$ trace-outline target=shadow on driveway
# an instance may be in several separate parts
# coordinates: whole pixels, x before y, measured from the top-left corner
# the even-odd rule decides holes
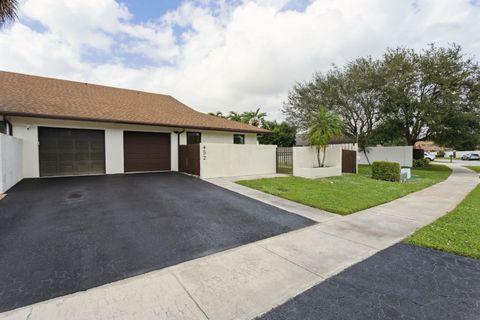
[[[195,178],[176,173],[149,173],[142,174],[36,179],[26,179],[10,190],[6,198],[0,201],[0,312],[5,311],[122,279],[169,266],[310,225],[313,221],[262,203]]]

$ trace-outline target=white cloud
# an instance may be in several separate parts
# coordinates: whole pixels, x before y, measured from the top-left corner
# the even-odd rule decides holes
[[[55,0],[28,0],[21,5],[21,21],[0,32],[0,69],[28,73],[93,82],[171,94],[193,107],[203,111],[247,110],[261,107],[275,118],[281,118],[280,107],[293,83],[309,79],[315,71],[326,71],[332,63],[343,64],[346,60],[365,55],[379,56],[387,47],[406,46],[421,49],[433,41],[443,46],[453,42],[463,45],[467,52],[480,57],[480,33],[474,32],[480,28],[480,7],[467,0],[418,0],[414,1],[396,0],[323,0],[311,1],[303,12],[288,10],[288,0],[245,1],[235,7],[224,1],[211,7],[207,1],[187,2],[152,22],[143,24],[133,23],[131,15],[126,7],[112,0]],[[139,66],[124,60],[133,55],[149,59],[150,64],[143,63]],[[85,57],[88,52],[101,52],[105,62],[92,62]],[[35,31],[25,21],[34,21],[41,24],[46,30]]]

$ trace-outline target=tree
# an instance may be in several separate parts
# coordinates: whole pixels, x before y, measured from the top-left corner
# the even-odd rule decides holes
[[[18,1],[16,0],[0,0],[0,28],[4,25],[9,22],[13,22],[17,17],[16,11],[17,12]]]
[[[218,117],[223,118],[227,118],[226,115],[225,117],[221,111],[216,111],[218,112],[210,112],[208,113],[209,115]]]
[[[242,122],[248,123],[254,126],[258,127],[263,126],[263,125],[265,121],[266,113],[260,111],[260,108],[258,108],[254,111],[250,111],[244,112],[241,116]]]
[[[342,130],[343,126],[341,118],[336,113],[329,111],[324,107],[320,107],[318,111],[313,113],[311,118],[310,125],[308,132],[308,139],[310,144],[316,148],[319,167],[325,167],[326,149],[330,140],[342,136]],[[322,160],[320,160],[320,153],[321,149],[323,152]]]
[[[434,139],[439,144],[455,146],[476,135],[469,134],[478,130],[479,108],[480,74],[478,64],[462,54],[460,46],[455,45],[445,48],[439,48],[432,44],[426,49],[417,53],[409,49],[399,48],[387,51],[383,58],[382,67],[384,82],[382,93],[383,106],[381,111],[385,124],[392,128],[396,128],[400,136],[410,145],[414,145],[417,141]]]
[[[230,111],[228,117],[226,117],[230,120],[240,122],[244,122],[243,119],[242,114],[238,113],[234,111]]]
[[[380,94],[379,87],[383,84],[379,75],[380,63],[369,58],[359,58],[349,63],[343,68],[335,67],[326,74],[317,73],[312,81],[301,84],[297,83],[289,94],[288,100],[284,105],[283,111],[289,121],[303,129],[308,129],[311,114],[317,111],[319,105],[327,105],[329,109],[337,113],[343,120],[345,135],[362,141],[373,140],[372,133],[379,123]]]
[[[364,151],[369,145],[384,144],[414,145],[418,140],[433,140],[438,144],[459,149],[479,144],[480,138],[479,133],[480,125],[480,69],[477,62],[463,54],[460,46],[454,45],[444,48],[431,45],[424,50],[418,52],[404,48],[388,49],[380,59],[360,58],[348,63],[343,68],[335,67],[325,74],[316,74],[313,80],[294,86],[283,109],[288,121],[305,130],[311,114],[315,112],[318,105],[326,105],[341,116],[346,136],[356,137]]]
[[[264,127],[265,128],[271,131],[271,133],[260,135],[258,136],[258,140],[260,144],[265,144],[276,145],[280,147],[291,147],[295,145],[296,134],[297,132],[296,127],[286,122],[277,123],[277,121],[266,121]]]

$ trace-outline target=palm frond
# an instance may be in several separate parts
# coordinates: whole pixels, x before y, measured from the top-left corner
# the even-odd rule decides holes
[[[0,27],[8,23],[8,22],[12,22],[16,20],[17,19],[17,15],[18,1],[16,0],[0,0]]]

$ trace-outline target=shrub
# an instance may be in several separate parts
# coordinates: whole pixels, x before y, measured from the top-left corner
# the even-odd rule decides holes
[[[429,167],[430,165],[430,161],[428,159],[424,158],[421,159],[413,160],[413,167],[416,168],[422,168]]]
[[[436,156],[440,158],[444,158],[445,156],[445,151],[441,150],[437,152]]]
[[[394,162],[378,161],[374,161],[372,165],[372,179],[391,181],[400,181],[400,173],[401,171],[399,163]]]

